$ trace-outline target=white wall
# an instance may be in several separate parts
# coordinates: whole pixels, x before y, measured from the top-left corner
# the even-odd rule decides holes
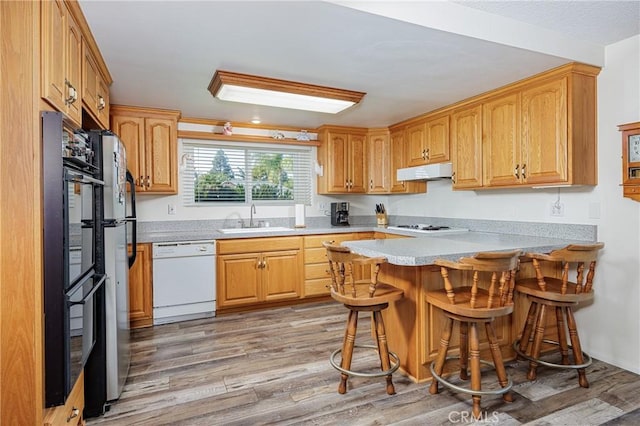
[[[564,188],[559,190],[561,202],[565,205],[565,215],[561,217],[550,216],[550,204],[558,198],[558,189],[533,190],[469,191],[451,191],[449,182],[429,182],[427,194],[397,197],[389,197],[389,210],[391,214],[400,214],[463,218],[590,224],[598,225],[598,240],[605,242],[605,248],[600,259],[596,279],[596,296],[594,304],[578,310],[576,316],[584,349],[596,358],[640,374],[640,203],[622,197],[621,182],[621,137],[616,125],[640,121],[640,35],[606,47],[606,64],[598,78],[598,144],[599,184],[592,188]]]

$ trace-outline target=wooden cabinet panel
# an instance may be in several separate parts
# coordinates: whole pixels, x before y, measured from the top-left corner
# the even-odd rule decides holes
[[[365,151],[366,143],[366,136],[363,134],[349,134],[349,154],[348,156],[350,173],[349,174],[350,183],[349,188],[349,193],[365,193],[367,190],[366,184],[367,167]]]
[[[515,172],[516,166],[521,164],[520,157],[520,93],[513,93],[495,99],[483,104],[483,121],[484,143],[483,149],[484,183],[489,186],[514,185],[518,183],[519,179]]]
[[[405,130],[403,129],[391,131],[390,138],[390,153],[391,159],[390,182],[390,193],[422,193],[426,192],[426,182],[422,181],[402,181],[397,179],[397,169],[407,167],[408,163],[406,158],[408,149],[405,145]]]
[[[68,397],[64,405],[51,408],[45,410],[44,415],[43,424],[46,426],[53,426],[66,425],[73,426],[84,425],[84,421],[83,412],[85,403],[84,396],[84,372],[81,372]]]
[[[414,166],[426,164],[425,151],[426,125],[425,121],[420,123],[408,126],[406,130],[407,156],[407,166]]]
[[[98,124],[102,125],[105,129],[109,128],[109,85],[102,74],[94,53],[84,41],[82,47],[83,68],[82,69],[82,101],[90,115],[95,119]]]
[[[344,192],[348,191],[349,169],[348,154],[349,156],[348,143],[348,134],[342,133],[332,133],[327,143],[328,156],[326,161],[327,169],[327,192]]]
[[[146,193],[174,194],[178,192],[177,173],[177,123],[180,113],[176,111],[162,110],[114,105],[111,109],[111,125],[114,132],[119,135],[127,150],[127,165],[135,180],[137,192]]]
[[[474,188],[482,186],[482,105],[476,105],[454,112],[451,116],[451,146],[453,169],[452,179],[454,188],[458,189],[465,188]]]
[[[567,170],[567,138],[568,134],[567,123],[567,77],[556,80],[527,89],[522,92],[522,151],[520,171],[523,180],[530,184],[559,183],[568,181]]]
[[[153,314],[152,249],[151,244],[138,244],[136,248],[136,261],[129,271],[129,318],[131,328],[137,328],[153,326]]]
[[[60,112],[62,112],[78,126],[82,123],[80,95],[81,95],[81,51],[82,35],[76,22],[69,12],[64,2],[60,0],[41,2],[41,96]]]
[[[426,157],[426,163],[439,163],[448,161],[450,157],[450,144],[449,139],[450,135],[449,122],[449,114],[441,117],[435,118],[427,121],[426,126],[426,137],[425,141]]]
[[[302,257],[299,250],[265,253],[263,256],[263,262],[264,266],[262,288],[264,292],[264,300],[269,301],[299,298],[301,292],[300,290],[302,270]]]
[[[218,307],[222,308],[230,306],[253,304],[260,301],[260,294],[259,290],[261,269],[259,269],[260,253],[249,253],[247,254],[242,254],[218,256],[218,270],[217,275],[218,287]]]
[[[390,190],[390,180],[391,174],[390,163],[391,155],[389,135],[387,131],[371,132],[368,137],[367,149],[368,165],[368,184],[367,193],[388,193]]]

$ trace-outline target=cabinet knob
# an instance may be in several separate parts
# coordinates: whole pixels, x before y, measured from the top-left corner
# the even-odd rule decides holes
[[[73,405],[71,413],[67,419],[66,421],[69,422],[73,419],[79,416],[79,409],[74,406]]]

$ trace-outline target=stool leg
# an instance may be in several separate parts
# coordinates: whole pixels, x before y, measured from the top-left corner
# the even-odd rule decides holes
[[[376,328],[376,335],[382,371],[389,370],[391,367],[388,346],[385,330],[384,322],[382,316],[381,311],[374,311],[373,316]],[[395,389],[392,380],[392,375],[390,374],[386,376],[386,391],[389,396],[395,394]]]
[[[445,324],[444,324],[440,340],[440,345],[437,357],[435,361],[434,370],[436,374],[441,375],[444,367],[445,362],[449,344],[452,332],[453,325],[453,321],[450,317],[446,317]],[[430,394],[438,394],[438,381],[433,377],[429,390]]]
[[[468,380],[468,375],[467,371],[468,363],[468,322],[460,322],[460,338],[459,342],[460,360],[460,379],[464,380]]]
[[[485,325],[487,337],[496,372],[500,386],[504,388],[508,385],[508,380],[498,340],[495,333],[492,322],[486,322]],[[513,397],[511,392],[506,392],[502,397],[505,402],[513,402]]]
[[[342,357],[340,366],[344,369],[349,370],[351,367],[351,363],[355,341],[356,331],[357,331],[358,311],[350,310],[349,312],[345,337],[343,342]],[[341,395],[347,392],[347,380],[349,376],[345,373],[341,373],[341,379],[338,390]]]
[[[582,353],[581,345],[577,331],[577,326],[572,311],[571,307],[567,307],[566,310],[567,318],[567,322],[572,348],[573,353],[576,364],[584,364],[584,359]],[[582,369],[578,369],[579,383],[581,387],[588,388],[589,384],[586,375],[585,368],[580,368]]]
[[[535,333],[530,356],[536,359],[539,357],[541,349],[543,339],[544,335],[546,318],[546,305],[540,304],[539,308],[536,322]],[[530,367],[527,376],[528,380],[535,380],[536,376],[537,362],[533,361],[530,361]]]
[[[531,335],[533,329],[535,325],[536,313],[538,305],[537,303],[532,301],[530,306],[521,338],[519,345],[519,350],[524,353],[527,353],[527,350],[530,344]]]
[[[469,324],[469,344],[470,348],[469,352],[469,356],[471,375],[471,390],[481,390],[480,354],[477,325],[474,321]],[[472,395],[473,404],[472,413],[474,418],[479,419],[481,415],[481,409],[480,405],[481,397],[480,395]]]
[[[560,307],[556,307],[556,317],[558,337],[558,341],[562,360],[562,364],[567,365],[569,364],[568,352],[568,348],[566,336],[564,317],[566,308]]]

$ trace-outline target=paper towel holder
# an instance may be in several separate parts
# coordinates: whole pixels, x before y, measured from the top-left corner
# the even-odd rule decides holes
[[[304,228],[306,227],[305,222],[305,205],[303,204],[295,204],[294,210],[295,212],[295,223],[294,228]]]

